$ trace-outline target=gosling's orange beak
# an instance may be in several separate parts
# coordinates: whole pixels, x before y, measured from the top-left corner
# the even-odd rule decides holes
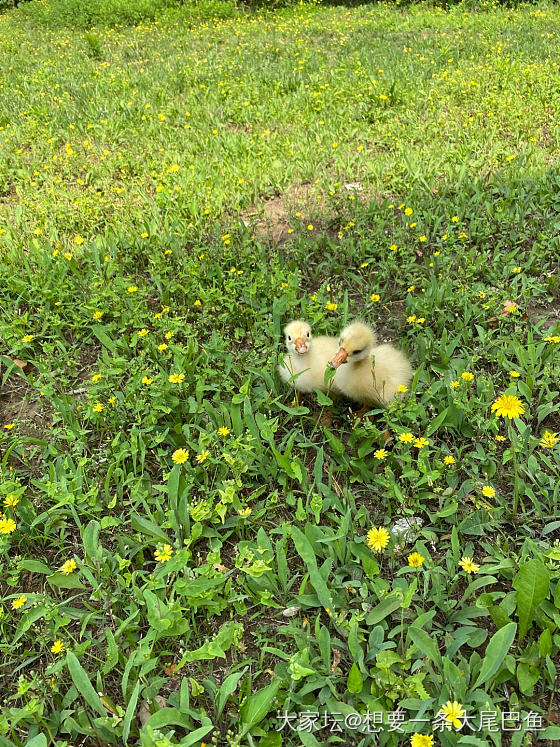
[[[341,364],[346,362],[348,355],[347,351],[342,347],[341,347],[335,356],[331,363],[334,368],[338,368]]]
[[[305,338],[301,337],[295,339],[294,344],[296,351],[300,354],[304,354],[308,351],[307,344]]]

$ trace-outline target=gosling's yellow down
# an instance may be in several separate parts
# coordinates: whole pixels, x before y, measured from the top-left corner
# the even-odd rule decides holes
[[[408,386],[412,377],[412,368],[406,356],[390,344],[377,345],[377,340],[374,330],[363,322],[354,322],[343,329],[339,337],[339,350],[331,360],[332,364],[337,370],[334,381],[339,391],[347,397],[365,405],[376,405],[386,406],[396,395],[400,386]]]
[[[287,324],[284,330],[287,352],[278,368],[279,374],[283,381],[292,385],[299,391],[304,393],[311,392],[316,388],[322,391],[326,391],[324,380],[325,369],[336,354],[339,347],[337,337],[319,336],[313,338],[310,325],[306,321],[296,320]],[[339,392],[332,382],[330,391]]]

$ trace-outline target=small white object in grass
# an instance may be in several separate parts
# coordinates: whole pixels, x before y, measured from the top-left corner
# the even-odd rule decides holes
[[[300,610],[300,606],[292,606],[287,608],[282,611],[282,615],[286,617],[292,617],[296,615]]]
[[[362,187],[360,183],[356,182],[357,183],[348,183],[344,185],[345,189],[348,191],[358,191],[358,192],[362,191]]]
[[[408,542],[423,525],[423,520],[418,517],[404,517],[397,520],[391,528],[390,533],[396,537],[402,537],[403,541]]]

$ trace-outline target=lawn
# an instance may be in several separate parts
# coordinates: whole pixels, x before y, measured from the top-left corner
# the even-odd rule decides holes
[[[35,0],[0,15],[0,747],[98,745],[276,747],[283,745],[535,746],[560,743],[560,604],[560,168],[560,10],[550,4],[507,9],[492,3],[443,9],[382,3],[349,8],[306,4],[256,13],[212,0],[182,8],[171,1],[98,4],[106,15],[88,16],[93,0]],[[408,392],[388,407],[356,420],[350,403],[319,392],[296,401],[275,370],[284,348],[282,327],[292,318],[308,319],[316,334],[337,334],[350,319],[364,318],[409,355],[416,373]],[[510,416],[494,403],[514,402]]]

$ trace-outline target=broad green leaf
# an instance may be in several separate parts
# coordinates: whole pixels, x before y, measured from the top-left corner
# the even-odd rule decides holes
[[[23,569],[34,573],[47,574],[52,574],[52,570],[48,568],[45,564],[39,561],[35,560],[28,560],[24,559],[24,560],[19,561],[19,567]]]
[[[231,646],[236,635],[241,635],[243,631],[243,626],[239,623],[228,622],[223,624],[214,639],[208,641],[196,650],[184,653],[178,668],[181,668],[185,663],[190,662],[204,660],[211,660],[217,658],[226,658],[226,652]]]
[[[539,740],[545,740],[543,739],[552,740],[560,740],[560,726],[550,726],[541,731],[538,732]]]
[[[19,624],[17,632],[12,642],[14,646],[19,640],[35,622],[47,614],[48,610],[44,605],[39,605],[30,609],[25,615]]]
[[[327,585],[319,571],[317,565],[316,556],[311,544],[305,535],[296,527],[291,526],[291,531],[294,544],[299,555],[307,566],[311,583],[312,584],[323,607],[330,609],[333,607],[333,601]]]
[[[446,419],[449,409],[450,408],[445,408],[430,424],[427,429],[425,433],[426,437],[428,437],[434,433]]]
[[[136,711],[136,707],[140,689],[140,681],[138,681],[128,702],[123,722],[122,740],[124,744],[126,744],[129,736],[131,723]]]
[[[317,402],[320,407],[326,407],[330,406],[334,403],[331,398],[319,390],[316,390]]]
[[[101,527],[98,521],[91,520],[84,529],[82,539],[83,544],[86,556],[92,560],[98,558],[103,551],[99,543],[99,536]]]
[[[281,733],[276,731],[277,732],[270,732],[260,739],[257,747],[282,747],[282,737]]]
[[[47,747],[48,743],[47,738],[44,734],[39,734],[25,742],[25,747]]]
[[[116,352],[116,346],[114,342],[110,339],[104,330],[103,326],[97,325],[92,325],[91,330],[100,342],[114,355]]]
[[[540,672],[537,666],[532,666],[525,662],[520,662],[517,667],[516,674],[520,689],[522,693],[531,697],[533,694],[534,685],[540,680]]]
[[[224,681],[220,687],[217,697],[216,706],[216,719],[219,719],[229,696],[234,693],[240,680],[247,670],[246,666],[241,672],[230,674]]]
[[[475,689],[489,680],[499,669],[508,652],[513,641],[517,630],[517,624],[512,622],[506,625],[494,634],[487,645],[484,658],[482,662],[480,673],[474,686]]]
[[[264,688],[249,696],[243,705],[240,710],[240,718],[242,726],[241,736],[244,736],[251,728],[257,724],[268,714],[272,707],[275,698],[283,683],[281,679],[277,678],[270,684]]]
[[[408,635],[416,646],[422,658],[426,656],[439,667],[441,664],[441,655],[437,644],[433,637],[428,634],[425,630],[410,626],[408,629]]]
[[[165,543],[169,543],[169,539],[163,530],[155,523],[137,514],[132,514],[131,519],[131,525],[134,530],[146,535],[153,537]]]
[[[88,705],[102,716],[106,716],[107,712],[97,692],[93,686],[88,675],[79,662],[76,656],[69,650],[66,656],[66,663],[70,674],[75,686]]]
[[[305,747],[321,747],[321,744],[311,732],[298,731],[298,736],[304,746]]]
[[[550,573],[539,558],[534,558],[525,563],[519,570],[512,582],[513,587],[516,591],[517,614],[519,619],[519,641],[521,642],[534,618],[536,609],[549,596]]]
[[[46,577],[47,581],[51,587],[70,589],[86,589],[85,585],[80,580],[77,574],[64,574],[58,571]]]
[[[367,626],[373,626],[380,622],[395,611],[397,609],[401,607],[401,598],[391,596],[386,598],[379,604],[371,610],[366,619]]]
[[[184,737],[179,744],[183,747],[190,747],[200,742],[208,733],[214,729],[214,725],[210,723],[202,726],[188,734],[188,736]]]
[[[351,668],[347,680],[347,688],[350,693],[356,694],[361,692],[363,687],[363,679],[358,666],[355,662]]]
[[[148,720],[144,725],[143,729],[145,729],[149,726],[153,729],[160,729],[172,725],[180,726],[190,731],[191,723],[190,719],[176,708],[172,707],[164,707],[152,714]],[[207,727],[203,735],[207,733],[211,727]]]

